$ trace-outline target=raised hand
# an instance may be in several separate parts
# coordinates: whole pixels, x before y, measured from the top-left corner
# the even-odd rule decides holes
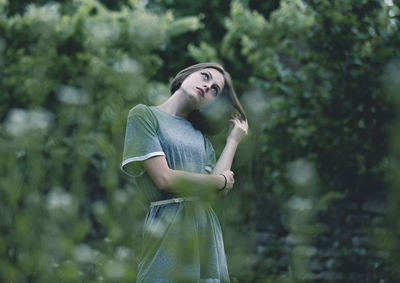
[[[227,141],[232,141],[237,143],[238,145],[244,137],[248,134],[248,124],[247,120],[239,120],[238,118],[235,118],[228,120],[233,123],[233,127],[228,137],[227,136]]]

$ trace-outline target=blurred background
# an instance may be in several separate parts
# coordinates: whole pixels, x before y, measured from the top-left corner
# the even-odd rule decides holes
[[[147,207],[134,180],[120,171],[127,113],[137,103],[159,105],[169,97],[169,83],[179,70],[197,62],[212,61],[221,63],[231,73],[235,87],[249,118],[249,135],[240,145],[234,161],[235,189],[217,202],[216,210],[222,224],[231,282],[400,282],[400,244],[400,129],[399,109],[400,72],[399,1],[393,0],[234,0],[228,1],[206,0],[191,2],[180,0],[131,0],[14,1],[0,0],[0,282],[136,282],[136,258],[139,251],[142,226]],[[218,157],[229,132],[225,131],[211,138]]]

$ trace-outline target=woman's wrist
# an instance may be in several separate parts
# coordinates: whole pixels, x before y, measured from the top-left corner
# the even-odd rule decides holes
[[[240,142],[236,140],[236,139],[232,137],[228,137],[226,143],[228,145],[232,146],[236,148]]]
[[[221,175],[224,179],[224,185],[218,189],[219,192],[224,191],[226,187],[227,183],[227,179],[225,175],[223,174],[218,174]]]

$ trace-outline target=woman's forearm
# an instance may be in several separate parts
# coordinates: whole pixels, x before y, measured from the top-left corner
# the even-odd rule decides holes
[[[240,120],[236,118],[229,120],[235,125],[227,138],[227,142],[216,164],[212,173],[215,174],[219,174],[226,170],[231,170],[233,159],[237,149],[238,145],[241,141],[247,134],[248,130],[248,125],[247,120]]]
[[[227,170],[231,170],[231,168],[234,156],[236,152],[238,144],[237,142],[231,139],[228,139],[226,144],[212,172],[212,174],[220,174],[224,171]]]
[[[216,192],[224,186],[225,181],[223,176],[214,174],[201,174],[183,171],[169,169],[167,180],[165,185],[164,190],[173,192],[188,193],[207,193]]]
[[[180,192],[188,194],[191,193],[198,194],[216,192],[225,186],[230,188],[234,182],[233,177],[229,172],[225,172],[225,177],[217,173],[209,175],[210,174],[202,174],[170,169],[167,163],[165,156],[155,156],[144,161],[144,167],[147,172],[154,183],[160,190],[179,193]]]

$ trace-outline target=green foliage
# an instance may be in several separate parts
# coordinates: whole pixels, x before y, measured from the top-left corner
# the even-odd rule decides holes
[[[97,1],[76,1],[66,9],[60,4],[28,5],[24,13],[9,17],[5,14],[7,3],[3,1],[0,19],[1,37],[0,43],[1,65],[0,85],[2,89],[0,115],[2,121],[0,142],[1,146],[1,192],[0,281],[77,282],[133,282],[136,275],[136,256],[139,251],[141,226],[145,205],[140,199],[133,180],[125,177],[119,170],[128,110],[136,104],[148,100],[147,93],[160,91],[160,86],[149,83],[149,77],[155,74],[162,64],[161,58],[155,54],[174,36],[199,28],[199,19],[195,17],[180,18],[154,14],[138,4],[112,11]],[[180,29],[170,29],[177,25]]]
[[[381,92],[379,77],[387,63],[398,55],[394,31],[389,31],[390,22],[385,8],[377,1],[354,2],[350,1],[281,1],[280,8],[272,13],[268,21],[260,14],[247,8],[236,1],[231,6],[231,17],[226,23],[228,30],[223,43],[224,53],[235,57],[235,50],[231,46],[240,46],[240,51],[252,68],[250,82],[254,89],[265,93],[258,115],[266,115],[267,119],[257,126],[257,130],[262,132],[258,163],[260,172],[265,176],[272,176],[264,179],[265,188],[271,188],[285,179],[285,164],[298,158],[307,158],[315,163],[327,189],[336,191],[349,192],[360,189],[373,191],[375,187],[382,185],[383,172],[379,166],[380,161],[386,152],[386,124],[392,115],[390,103]]]
[[[255,142],[251,144],[253,167],[252,174],[255,191],[245,193],[252,199],[259,199],[250,218],[267,219],[274,223],[273,215],[281,210],[286,202],[299,194],[298,187],[291,185],[288,178],[288,165],[297,160],[307,160],[313,164],[320,179],[320,200],[316,207],[326,212],[330,202],[341,195],[349,195],[359,199],[376,198],[384,200],[387,188],[385,159],[388,154],[389,124],[393,117],[392,99],[385,95],[380,78],[388,63],[399,57],[398,18],[398,6],[389,6],[381,1],[280,1],[280,7],[267,16],[251,10],[241,1],[232,1],[230,17],[226,21],[227,32],[222,42],[223,53],[233,62],[239,55],[245,58],[250,69],[249,87],[242,95],[250,120],[250,126]],[[285,223],[289,231],[296,228],[289,223]],[[276,272],[271,268],[266,273]]]
[[[146,208],[134,181],[119,172],[127,112],[136,103],[161,104],[168,96],[168,82],[177,71],[195,62],[214,61],[223,63],[231,74],[249,118],[250,134],[239,147],[233,167],[237,189],[218,203],[233,281],[279,282],[294,281],[307,273],[307,250],[292,250],[289,271],[283,274],[277,267],[276,257],[270,259],[266,276],[252,267],[257,260],[253,247],[253,225],[256,220],[276,222],[276,214],[284,211],[288,216],[283,224],[287,233],[311,246],[312,240],[324,227],[311,223],[319,212],[328,212],[331,201],[343,195],[352,195],[356,198],[383,198],[388,192],[391,215],[387,226],[374,228],[376,246],[389,252],[398,248],[396,225],[397,185],[397,137],[393,130],[395,85],[380,79],[389,62],[399,58],[399,1],[359,0],[346,1],[311,0],[251,1],[199,1],[187,6],[187,1],[18,1],[0,0],[0,173],[0,281],[79,282],[133,282],[143,217]],[[312,168],[313,177],[319,180],[306,190],[299,182],[308,175],[305,170],[293,175],[293,163]],[[226,131],[212,138],[218,153],[227,135]],[[396,264],[396,256],[386,256],[387,261]],[[392,86],[391,91],[385,91],[384,85]]]
[[[398,60],[391,63],[384,72],[383,79],[385,86],[384,91],[392,100],[397,110],[396,115],[392,122],[391,126],[392,130],[389,139],[389,155],[385,158],[386,180],[388,184],[386,197],[388,212],[384,222],[372,227],[372,242],[375,248],[382,250],[381,256],[389,266],[390,274],[394,281],[400,279],[400,272],[396,267],[399,263],[398,253],[400,249],[400,243],[398,238],[399,228],[398,216],[399,212],[400,197],[399,193],[400,181],[399,175],[400,159],[400,137],[398,129],[400,125],[400,102],[398,90],[400,86],[400,64]]]

